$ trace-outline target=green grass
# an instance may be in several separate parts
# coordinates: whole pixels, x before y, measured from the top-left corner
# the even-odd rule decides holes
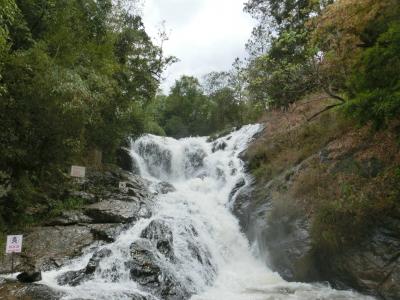
[[[59,200],[54,202],[50,211],[48,215],[51,217],[54,217],[59,215],[64,211],[76,210],[80,209],[85,205],[87,204],[85,200],[81,198],[77,197],[69,197],[61,201]]]

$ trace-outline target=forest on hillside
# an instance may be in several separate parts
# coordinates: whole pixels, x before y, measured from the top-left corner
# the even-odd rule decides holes
[[[96,150],[102,153],[104,163],[115,163],[117,150],[126,143],[128,137],[149,133],[179,137],[208,135],[257,121],[264,112],[275,109],[285,110],[308,94],[323,91],[328,104],[309,120],[332,108],[361,124],[372,123],[376,131],[384,128],[399,117],[400,108],[400,6],[397,0],[248,0],[243,9],[258,21],[247,44],[248,59],[234,61],[231,70],[217,70],[200,78],[184,76],[175,82],[169,93],[163,94],[159,89],[164,70],[176,61],[176,57],[164,56],[161,40],[168,38],[162,33],[159,44],[149,37],[133,1],[90,0],[0,0],[0,231],[4,232],[14,227],[34,223],[44,215],[50,214],[66,205],[60,191],[67,180],[65,175],[70,164],[90,164],[91,153]]]

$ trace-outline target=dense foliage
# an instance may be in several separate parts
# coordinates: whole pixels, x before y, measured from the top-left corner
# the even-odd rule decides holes
[[[162,56],[162,49],[154,44],[146,33],[140,17],[127,10],[127,3],[108,0],[72,0],[68,1],[54,0],[0,0],[0,149],[0,221],[9,224],[18,216],[27,217],[27,207],[41,205],[51,210],[49,197],[57,198],[57,185],[63,182],[63,173],[71,163],[87,163],[94,148],[101,151],[105,162],[113,160],[115,151],[127,136],[142,133],[151,127],[151,120],[145,113],[146,106],[154,98],[163,69],[173,59]]]
[[[260,113],[260,108],[249,101],[246,92],[246,79],[244,75],[245,71],[238,60],[233,65],[232,71],[226,72],[215,72],[205,75],[204,79],[202,83],[196,78],[188,76],[184,76],[175,82],[167,96],[161,95],[157,96],[156,100],[152,106],[152,115],[156,115],[156,122],[161,125],[167,135],[175,137],[196,136],[203,136],[241,126],[246,123],[254,122]]]
[[[398,65],[399,57],[398,44],[398,33],[400,14],[400,7],[397,0],[368,0],[364,1],[352,0],[325,1],[306,0],[288,1],[266,0],[249,0],[244,9],[260,22],[253,31],[253,36],[248,45],[250,57],[248,68],[248,90],[252,99],[269,107],[286,107],[314,90],[323,90],[332,98],[339,102],[328,107],[344,106],[349,115],[363,122],[373,121],[377,126],[381,126],[397,116],[400,103]]]

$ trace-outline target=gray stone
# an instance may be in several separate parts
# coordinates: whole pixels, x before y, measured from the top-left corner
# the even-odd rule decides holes
[[[161,268],[157,265],[155,257],[152,250],[152,246],[150,242],[146,240],[139,240],[131,245],[131,256],[132,260],[127,263],[128,268],[129,267],[132,280],[136,281],[142,285],[156,287],[160,285],[161,273]]]
[[[7,281],[0,284],[0,299],[9,300],[60,300],[63,295],[61,292],[52,290],[52,289],[46,286],[38,284],[26,284],[20,283],[16,281]]]
[[[143,231],[140,237],[150,240],[160,253],[168,258],[172,259],[174,255],[173,250],[173,235],[171,230],[168,226],[165,221],[159,220],[153,220]]]
[[[155,295],[157,295],[162,299],[168,300],[189,299],[190,297],[190,292],[185,289],[173,276],[167,269],[162,269],[155,254],[153,243],[148,240],[141,239],[131,244],[131,260],[126,263],[126,265],[130,270],[130,275],[131,279],[138,283],[146,290]]]
[[[334,283],[339,287],[343,285],[352,287],[369,294],[376,296],[380,296],[384,299],[392,300],[399,299],[400,293],[400,220],[393,218],[389,218],[381,221],[380,225],[372,231],[368,238],[367,238],[356,247],[353,247],[326,260],[322,267],[325,276],[329,276]]]
[[[16,255],[14,262],[15,271],[20,272],[37,270],[46,271],[56,267],[60,267],[71,258],[80,255],[84,248],[92,244],[95,240],[93,235],[89,227],[78,225],[71,226],[36,227],[28,233],[24,235],[24,245],[22,255]],[[10,272],[11,266],[11,258],[7,256],[4,264],[1,264],[0,272],[5,273]]]
[[[110,256],[112,253],[110,249],[104,248],[94,253],[85,268],[80,270],[74,271],[69,271],[63,274],[56,279],[60,285],[64,285],[77,286],[81,284],[85,281],[92,279],[95,272],[98,268],[101,260],[105,258]]]
[[[23,272],[17,275],[17,280],[23,283],[30,283],[37,282],[42,280],[41,272],[33,271],[34,272],[29,271],[27,272]]]
[[[93,220],[82,212],[82,211],[77,210],[79,211],[65,211],[61,213],[61,215],[45,223],[46,226],[65,226],[81,224],[88,224],[93,222]]]
[[[237,193],[240,189],[246,185],[246,182],[244,178],[240,178],[235,185],[231,192],[230,193],[229,198],[230,202]]]
[[[87,265],[85,270],[85,274],[92,274],[95,272],[99,265],[101,260],[105,258],[110,256],[112,253],[113,252],[109,249],[105,248],[93,254]]]
[[[97,240],[101,240],[106,242],[109,243],[114,242],[117,236],[123,231],[128,228],[128,226],[124,224],[117,224],[114,223],[110,224],[95,224],[89,225],[89,227],[94,236]]]
[[[176,191],[175,187],[171,184],[167,182],[161,182],[157,184],[155,190],[156,188],[156,192],[160,194],[166,194],[171,192],[175,192]]]
[[[90,217],[97,223],[127,223],[138,220],[138,215],[142,207],[141,203],[135,202],[129,202],[117,200],[104,200],[106,201],[99,202],[86,207],[85,213]]]

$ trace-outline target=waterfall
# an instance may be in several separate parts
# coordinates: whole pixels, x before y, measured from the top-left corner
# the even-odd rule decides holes
[[[151,135],[146,135],[132,142],[130,152],[142,176],[151,183],[151,191],[155,194],[152,217],[141,219],[124,232],[112,243],[88,249],[84,255],[63,268],[43,273],[43,283],[66,294],[64,299],[179,299],[210,300],[305,299],[371,299],[349,291],[337,291],[323,284],[288,283],[277,274],[268,269],[251,251],[251,246],[241,231],[238,221],[232,214],[230,209],[234,196],[233,190],[238,189],[249,180],[244,170],[244,165],[239,156],[255,135],[262,129],[262,125],[248,125],[224,137],[211,142],[205,137],[176,139]],[[82,269],[95,258],[101,262],[93,277],[76,285],[60,285],[59,278],[69,272]],[[144,260],[141,272],[133,271]],[[130,260],[133,252],[136,256],[136,261]]]

